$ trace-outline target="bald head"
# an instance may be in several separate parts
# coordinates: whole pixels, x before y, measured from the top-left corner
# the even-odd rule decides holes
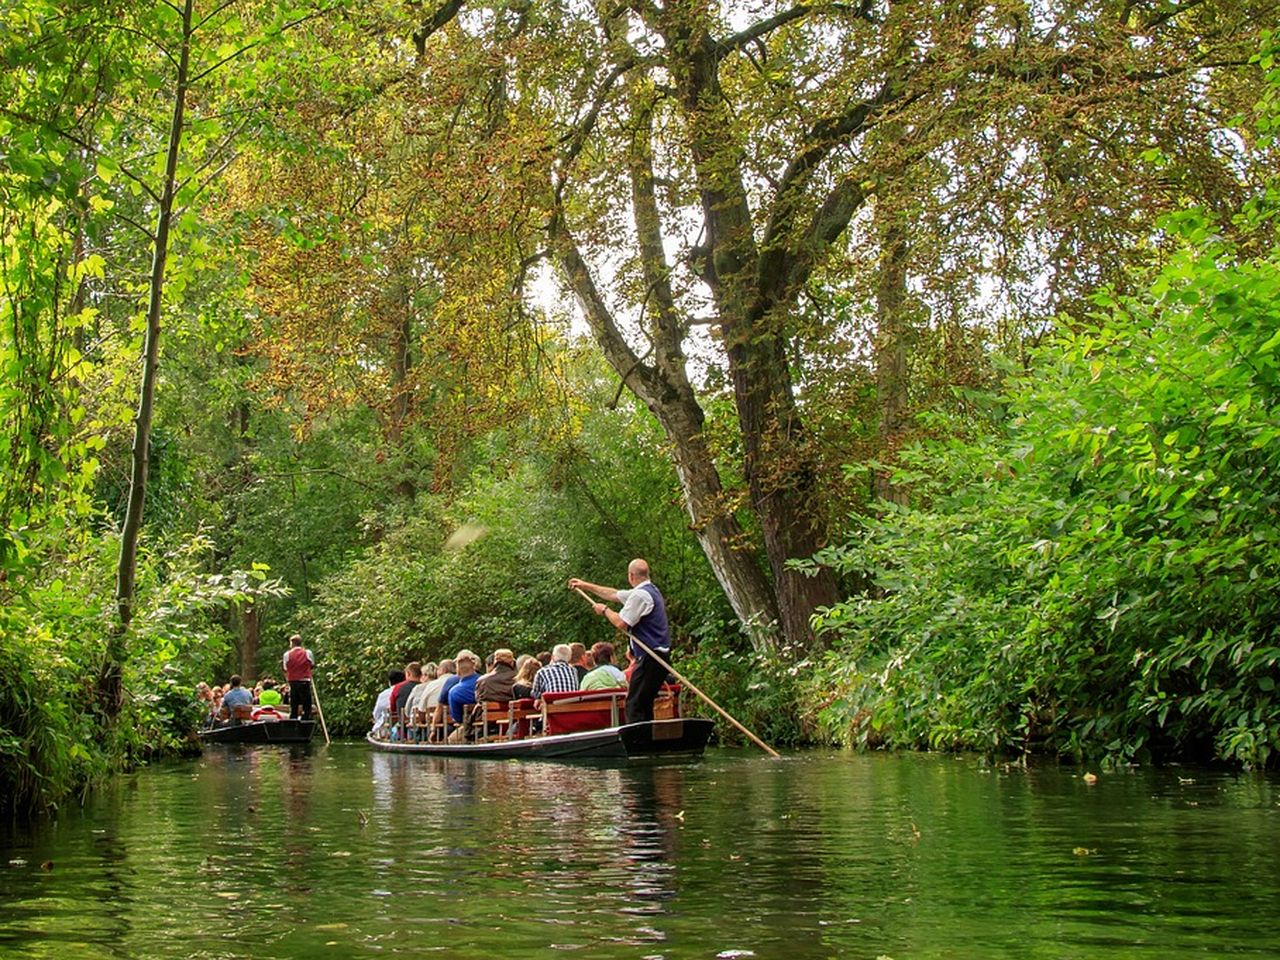
[[[636,558],[631,561],[628,566],[628,579],[633,585],[649,579],[650,575],[649,567],[646,561],[640,558]]]

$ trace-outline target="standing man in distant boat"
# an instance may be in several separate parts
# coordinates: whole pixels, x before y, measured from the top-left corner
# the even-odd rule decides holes
[[[639,640],[662,659],[669,659],[671,642],[663,595],[650,580],[649,566],[645,560],[637,558],[629,562],[627,575],[631,589],[617,589],[590,583],[575,577],[569,581],[569,588],[588,591],[608,601],[621,603],[621,610],[615,611],[602,603],[592,605],[596,613],[604,617],[617,629],[632,638],[630,650],[637,663],[629,682],[626,703],[626,722],[631,723],[653,720],[653,702],[667,675],[667,669],[659,664],[635,641]]]
[[[314,665],[314,657],[311,651],[302,646],[302,637],[296,633],[290,639],[290,649],[283,655],[283,667],[290,690],[290,718],[310,720],[312,711],[312,676]]]

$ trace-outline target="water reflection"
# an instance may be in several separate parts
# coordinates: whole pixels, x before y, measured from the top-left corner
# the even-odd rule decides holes
[[[1000,770],[966,759],[808,754],[777,763],[746,754],[716,752],[700,764],[643,766],[469,761],[370,753],[359,745],[325,748],[212,750],[197,762],[146,771],[38,830],[8,836],[0,881],[0,953],[64,957],[285,957],[450,954],[457,956],[540,954],[555,948],[586,958],[745,955],[803,960],[832,957],[1132,957],[1135,953],[1268,955],[1274,906],[1280,899],[1278,790],[1274,778],[1182,771],[1108,775],[1092,788],[1065,769]]]

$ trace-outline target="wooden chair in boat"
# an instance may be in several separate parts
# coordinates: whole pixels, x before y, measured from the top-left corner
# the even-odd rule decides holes
[[[508,712],[507,727],[508,738],[519,739],[530,735],[530,720],[542,717],[542,711],[535,706],[535,701],[530,698],[509,701],[507,705]]]
[[[428,738],[430,727],[426,711],[418,708],[413,709],[408,728],[410,732],[410,738],[415,742],[420,742]]]
[[[664,684],[655,698],[653,709],[653,719],[658,720],[677,719],[681,716],[680,707],[680,700],[681,686],[677,684]]]
[[[542,698],[543,730],[550,735],[578,732],[616,726],[622,722],[626,689],[594,691],[575,691],[560,693],[545,693]]]
[[[452,731],[453,725],[447,706],[441,702],[432,710],[428,726],[428,739],[432,742],[444,743],[448,736]]]
[[[509,703],[500,701],[486,701],[473,706],[471,723],[479,739],[500,741],[510,739],[511,717]]]

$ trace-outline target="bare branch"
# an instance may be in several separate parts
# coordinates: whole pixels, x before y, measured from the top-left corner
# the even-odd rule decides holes
[[[758,22],[735,34],[715,42],[718,60],[736,50],[739,50],[755,41],[768,35],[781,26],[805,17],[814,11],[815,5],[811,3],[799,3],[768,18]]]
[[[119,210],[113,210],[113,216],[133,227],[153,242],[155,241],[155,234],[151,229],[140,223],[129,216],[120,212]]]
[[[872,127],[887,105],[907,96],[903,78],[895,75],[888,78],[873,98],[852,104],[841,114],[821,119],[814,124],[785,170],[776,191],[762,241],[765,250],[782,244],[781,237],[789,231],[805,185],[814,169],[837,146],[850,141]]]
[[[240,47],[232,53],[192,76],[188,81],[188,85],[194,85],[220,68],[249,50],[261,45],[298,26],[338,9],[339,3],[319,8],[284,24],[266,36],[252,41]]]
[[[187,211],[193,203],[209,185],[218,179],[221,175],[241,154],[237,153],[232,153],[207,177],[199,184],[188,202],[174,214],[179,217]],[[184,185],[189,182],[191,177],[183,181]]]
[[[451,22],[461,10],[464,0],[446,0],[435,11],[412,35],[412,40],[419,58],[425,57],[425,47],[428,39]]]
[[[169,49],[148,33],[122,24],[112,23],[109,28],[118,31],[137,36],[149,43],[162,53],[172,66],[176,69],[178,65],[178,61],[169,50]]]
[[[193,75],[187,83],[194,85],[220,68],[249,50],[261,45],[266,41],[262,39],[256,39],[240,47],[230,54],[222,58],[203,70]]]
[[[193,180],[197,179],[203,171],[216,162],[223,152],[235,139],[248,124],[253,115],[252,113],[246,113],[239,122],[221,141],[209,154],[208,158],[188,176],[176,186],[179,191]],[[226,168],[226,163],[219,168],[219,173]],[[206,180],[205,185],[210,181]]]
[[[623,58],[603,79],[598,86],[588,111],[560,140],[568,146],[558,159],[562,168],[566,167],[572,163],[584,147],[594,129],[607,100],[607,96],[617,81],[635,67],[650,62],[650,58],[642,58],[632,55]],[[563,188],[563,183],[556,188],[558,197]]]

